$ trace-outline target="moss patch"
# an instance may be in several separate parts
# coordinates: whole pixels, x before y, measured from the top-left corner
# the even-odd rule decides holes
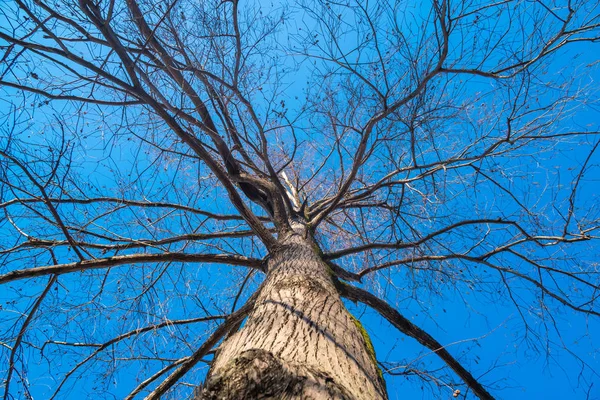
[[[363,338],[367,352],[370,358],[376,369],[379,378],[383,383],[383,374],[381,369],[378,365],[375,353],[375,350],[369,335],[363,326],[361,322],[350,313],[348,312],[349,315],[355,325]]]

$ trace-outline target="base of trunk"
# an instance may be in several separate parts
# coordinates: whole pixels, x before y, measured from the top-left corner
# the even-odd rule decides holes
[[[201,400],[276,399],[310,399],[319,400],[324,399],[349,400],[353,399],[346,389],[336,383],[332,377],[324,373],[305,366],[295,365],[277,358],[270,352],[259,349],[253,349],[242,352],[235,360],[230,360],[224,368],[220,369],[219,373],[209,377],[196,399]]]

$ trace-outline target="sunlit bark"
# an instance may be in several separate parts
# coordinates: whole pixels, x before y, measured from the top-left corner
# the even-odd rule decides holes
[[[297,231],[281,240],[278,249],[272,253],[268,262],[268,276],[256,301],[255,306],[243,327],[229,338],[219,347],[200,399],[231,399],[254,398],[261,394],[275,398],[302,399],[387,399],[384,382],[377,366],[374,351],[367,334],[358,322],[346,309],[334,285],[330,269],[320,257],[315,243],[301,231]]]

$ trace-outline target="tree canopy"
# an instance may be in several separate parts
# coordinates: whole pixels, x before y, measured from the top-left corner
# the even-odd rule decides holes
[[[599,173],[598,49],[600,10],[595,1],[332,1],[310,0],[265,4],[232,0],[9,0],[0,4],[0,214],[0,374],[5,398],[138,398],[166,393],[174,398],[189,397],[205,377],[217,345],[241,324],[264,277],[266,263],[279,241],[299,221],[308,226],[346,304],[370,335],[390,398],[413,392],[443,398],[492,395],[515,398],[532,383],[522,365],[544,366],[550,376],[566,376],[567,392],[589,397],[597,390],[600,280],[598,275]]]

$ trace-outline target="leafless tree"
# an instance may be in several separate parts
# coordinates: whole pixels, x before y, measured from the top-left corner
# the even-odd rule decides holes
[[[593,78],[597,62],[587,51],[600,39],[600,6],[592,1],[384,1],[308,1],[266,5],[256,1],[10,0],[0,5],[0,84],[3,90],[0,153],[1,267],[0,354],[4,399],[41,397],[148,398],[194,396],[201,399],[286,398],[384,399],[403,388],[396,376],[413,380],[440,398],[501,396],[503,383],[487,378],[498,362],[476,363],[482,339],[457,326],[438,326],[472,344],[465,353],[440,338],[433,303],[461,304],[473,318],[490,319],[494,305],[503,304],[517,316],[508,323],[518,345],[543,352],[551,362],[556,350],[574,357],[581,389],[587,395],[598,372],[561,336],[570,329],[563,321],[586,321],[593,327],[599,315],[598,240],[598,107]],[[415,355],[400,347],[378,362],[366,328],[349,312],[371,308],[396,329],[396,336],[416,340],[422,350]],[[428,331],[412,317],[424,313]]]

